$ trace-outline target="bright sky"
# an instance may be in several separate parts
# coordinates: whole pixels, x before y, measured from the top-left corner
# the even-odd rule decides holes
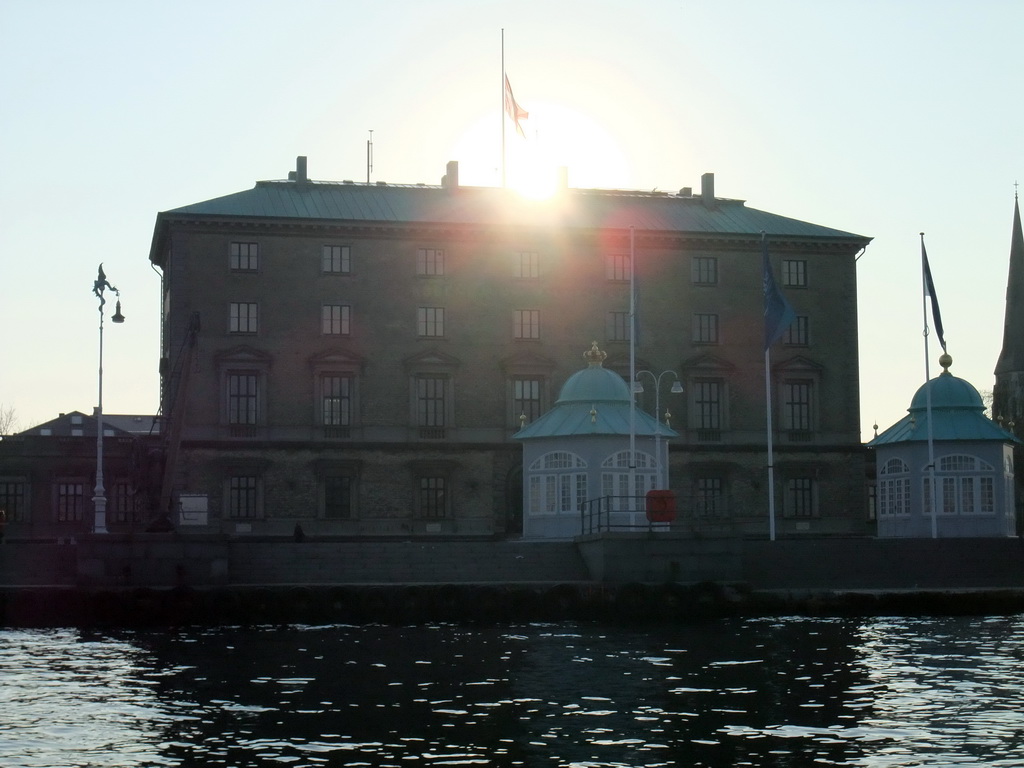
[[[858,264],[863,438],[901,418],[924,377],[919,236],[924,231],[955,374],[988,391],[1000,347],[1015,181],[1024,181],[1024,105],[1019,86],[1024,4],[1015,0],[730,0],[647,0],[632,4],[614,0],[378,0],[374,2],[221,0],[0,0],[0,260],[5,291],[0,306],[0,405],[13,406],[23,429],[71,410],[91,412],[97,397],[97,302],[91,291],[99,261],[121,294],[126,323],[105,326],[104,411],[151,414],[158,406],[159,278],[147,259],[157,212],[250,188],[256,180],[284,178],[298,155],[307,155],[312,178],[365,180],[367,131],[374,130],[374,181],[439,183],[447,160],[459,160],[462,184],[500,184],[501,29],[505,30],[505,65],[518,102],[531,113],[528,138],[553,165],[568,165],[570,185],[668,190],[699,186],[702,172],[715,172],[717,195],[744,199],[753,207],[875,238]],[[932,375],[940,351],[932,336]]]

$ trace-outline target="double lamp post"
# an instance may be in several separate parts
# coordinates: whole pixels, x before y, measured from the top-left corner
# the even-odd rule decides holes
[[[107,533],[106,522],[106,499],[103,476],[103,408],[102,404],[103,382],[103,342],[105,290],[110,289],[117,297],[114,313],[111,317],[111,321],[117,324],[123,323],[125,319],[121,312],[120,291],[108,282],[101,263],[98,270],[98,276],[94,284],[93,292],[99,300],[99,357],[98,380],[98,403],[96,413],[97,426],[96,477],[93,500],[94,506],[94,533]]]

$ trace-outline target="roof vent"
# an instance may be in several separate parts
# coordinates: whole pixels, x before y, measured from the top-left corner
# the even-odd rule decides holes
[[[308,182],[307,169],[307,160],[306,156],[298,156],[296,162],[296,170],[289,172],[288,177],[289,180],[300,184],[304,184]]]
[[[686,197],[693,197],[692,187],[682,187],[679,192],[679,196]]]

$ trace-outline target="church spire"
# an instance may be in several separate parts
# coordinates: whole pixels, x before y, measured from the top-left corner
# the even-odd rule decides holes
[[[1004,330],[1002,347],[995,370],[996,376],[1013,372],[1024,372],[1024,232],[1022,228],[1019,201],[1015,192],[1014,216],[1011,239],[1010,258],[1005,300]]]

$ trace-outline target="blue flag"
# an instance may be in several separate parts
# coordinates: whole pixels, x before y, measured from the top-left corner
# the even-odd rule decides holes
[[[925,294],[930,297],[932,312],[935,328],[939,342],[944,352],[946,352],[946,345],[939,307],[925,247],[922,236],[922,264],[925,287]]]
[[[775,282],[769,258],[767,240],[766,236],[762,233],[763,290],[764,294],[764,348],[766,352],[783,334],[786,330],[796,319],[795,311],[784,296]]]

